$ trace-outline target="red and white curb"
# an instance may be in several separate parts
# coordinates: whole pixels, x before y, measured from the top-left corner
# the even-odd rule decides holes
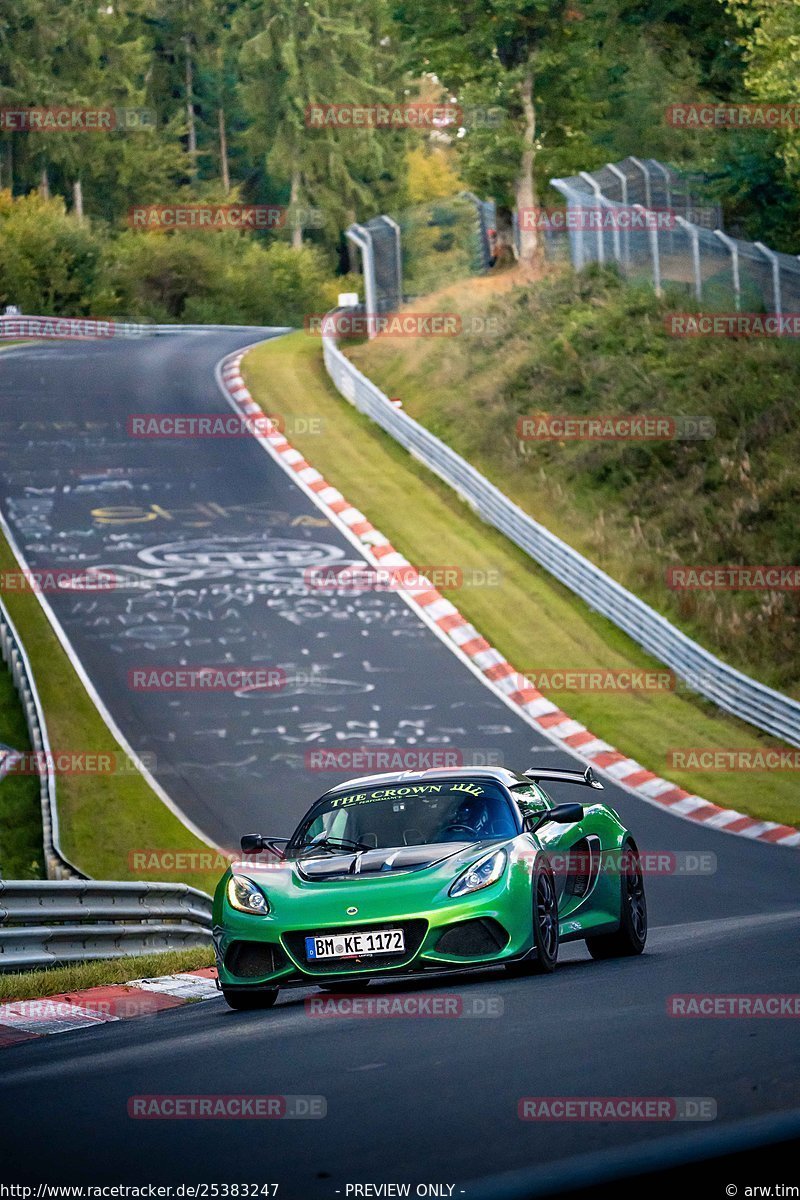
[[[220,994],[216,987],[216,968],[203,968],[198,970],[156,978],[133,980],[121,985],[102,986],[34,999],[21,1000],[0,1004],[0,1048],[49,1035],[66,1032],[151,1014],[191,1002],[209,999]]]
[[[790,826],[756,819],[734,810],[721,808],[659,776],[603,741],[552,703],[504,659],[436,588],[421,576],[419,585],[402,589],[402,593],[434,631],[464,660],[483,681],[550,741],[573,752],[633,795],[683,818],[714,829],[759,841],[791,847],[800,847],[800,831]],[[306,460],[280,431],[264,432],[252,417],[265,415],[251,395],[240,373],[244,350],[222,361],[217,375],[231,405],[247,418],[252,434],[273,457],[374,565],[386,568],[411,566],[407,559],[395,550],[386,537]]]

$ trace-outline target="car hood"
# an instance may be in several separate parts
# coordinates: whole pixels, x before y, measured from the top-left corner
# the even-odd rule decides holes
[[[475,847],[475,842],[449,842],[437,844],[374,849],[362,852],[313,856],[293,861],[292,866],[303,879],[311,882],[401,873],[420,870],[438,865],[451,858],[456,858]]]
[[[507,844],[508,838],[453,842],[426,845],[394,847],[339,854],[321,854],[301,859],[290,859],[259,866],[245,861],[231,863],[229,872],[246,874],[268,887],[293,890],[318,884],[348,882],[353,884],[386,881],[414,874],[432,868],[443,868],[448,876],[454,876],[495,846]]]

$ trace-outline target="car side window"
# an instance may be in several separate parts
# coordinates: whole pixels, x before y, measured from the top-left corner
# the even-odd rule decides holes
[[[512,793],[521,807],[527,807],[540,809],[552,803],[544,791],[536,785],[532,783],[528,784],[517,785],[512,788]]]
[[[530,814],[540,812],[544,809],[551,806],[552,802],[538,785],[532,783],[516,785],[511,790],[520,809],[524,821]]]

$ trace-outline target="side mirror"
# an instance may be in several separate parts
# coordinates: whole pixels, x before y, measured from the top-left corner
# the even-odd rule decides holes
[[[283,851],[276,843],[286,843],[291,839],[279,837],[271,837],[255,834],[246,834],[241,837],[240,845],[242,851],[246,854],[257,854],[263,851],[270,851],[283,858]]]
[[[529,833],[533,833],[547,823],[573,824],[583,820],[585,813],[583,805],[576,803],[563,803],[555,806],[551,809],[529,814],[525,821],[526,828]]]

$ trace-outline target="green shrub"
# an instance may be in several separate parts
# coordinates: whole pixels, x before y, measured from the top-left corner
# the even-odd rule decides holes
[[[15,200],[6,192],[0,194],[0,304],[17,304],[27,313],[68,316],[94,315],[169,323],[252,324],[302,325],[306,314],[324,312],[335,304],[339,283],[333,278],[321,250],[309,246],[295,251],[285,242],[232,231],[141,231],[128,229],[115,235],[67,213],[62,199],[43,200],[37,192]]]
[[[104,242],[103,236],[68,213],[61,198],[45,200],[36,192],[12,200],[9,191],[0,192],[0,305],[17,304],[24,312],[45,315],[90,315],[96,289]]]

